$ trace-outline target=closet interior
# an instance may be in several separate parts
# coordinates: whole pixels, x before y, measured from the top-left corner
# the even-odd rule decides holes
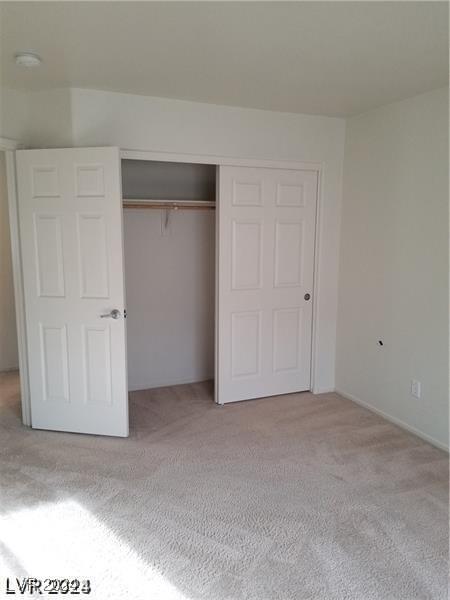
[[[128,385],[130,391],[209,380],[214,377],[215,279],[215,223],[216,165],[122,159],[122,189],[124,216],[124,249],[127,320]]]

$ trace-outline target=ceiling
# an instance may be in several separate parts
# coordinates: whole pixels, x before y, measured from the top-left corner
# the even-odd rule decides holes
[[[98,2],[2,2],[2,85],[25,90],[37,90],[67,86],[89,88],[281,111],[339,116],[347,116],[448,84],[448,2]],[[45,62],[36,70],[25,70],[14,65],[14,53],[23,50],[35,50]]]

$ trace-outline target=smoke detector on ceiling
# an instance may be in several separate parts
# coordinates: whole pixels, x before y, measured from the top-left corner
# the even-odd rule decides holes
[[[34,52],[18,52],[15,56],[15,61],[17,65],[29,68],[40,66],[39,65],[43,62],[40,56]]]

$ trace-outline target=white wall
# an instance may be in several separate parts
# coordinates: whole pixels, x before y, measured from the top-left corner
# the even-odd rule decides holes
[[[29,147],[71,147],[73,143],[71,96],[70,89],[66,88],[32,92],[27,95],[28,107],[27,137],[26,142]]]
[[[165,211],[128,209],[124,211],[124,232],[129,389],[133,390],[212,379],[214,372],[214,342],[215,232],[213,211],[171,211],[168,228],[163,234],[162,221],[165,217]]]
[[[16,90],[6,88],[0,85],[0,137],[11,139],[24,142],[28,139],[29,117],[29,99],[26,93]]]
[[[8,205],[6,182],[6,172],[5,153],[0,151],[0,372],[18,368],[18,354],[16,324],[12,270],[9,226]]]
[[[22,141],[33,147],[116,145],[124,149],[164,151],[262,159],[315,161],[323,163],[323,177],[321,185],[322,214],[319,256],[319,294],[316,360],[316,391],[334,390],[337,301],[337,283],[341,198],[345,121],[341,119],[229,107],[84,89],[70,89],[29,94],[28,119],[28,136]],[[51,120],[54,112],[57,116],[57,125]]]
[[[341,239],[336,383],[338,390],[403,423],[442,445],[448,445],[448,310],[448,91],[438,90],[387,106],[348,120],[346,132],[344,194]],[[410,386],[413,378],[422,382],[422,399],[411,397]],[[379,339],[384,341],[383,347],[376,344]]]
[[[300,115],[220,106],[91,90],[73,89],[71,93],[73,140],[76,145],[118,145],[124,149],[159,150],[173,152],[207,154],[235,157],[323,162],[324,171],[321,193],[322,209],[322,229],[320,233],[318,331],[316,392],[334,389],[337,298],[337,283],[341,194],[345,125],[344,119]],[[43,138],[41,143],[50,143],[54,140]]]

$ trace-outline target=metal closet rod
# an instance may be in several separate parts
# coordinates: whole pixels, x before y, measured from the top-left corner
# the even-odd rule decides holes
[[[123,199],[123,208],[139,209],[180,210],[215,210],[215,202],[209,201],[194,201],[182,200],[172,201],[149,199]]]

